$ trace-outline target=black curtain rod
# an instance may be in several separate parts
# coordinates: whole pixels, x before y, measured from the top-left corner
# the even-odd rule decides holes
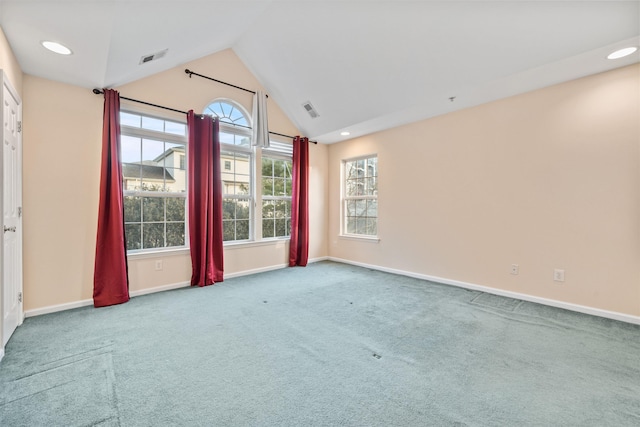
[[[190,78],[194,75],[206,79],[235,88],[241,90],[254,94],[257,92],[235,85],[219,80],[215,79],[211,77],[200,74],[192,71],[188,69],[185,69],[185,73],[189,75],[189,79]]]
[[[194,72],[188,69],[185,69],[185,73],[189,75],[189,79],[194,75],[206,79],[222,84],[244,91],[254,94],[257,92],[235,85],[204,75]],[[295,138],[291,136],[269,131],[270,135],[271,134],[294,139]],[[244,127],[250,129],[250,127],[239,125],[235,125],[237,126]],[[308,141],[314,144],[317,144],[317,141],[310,141]],[[268,97],[268,95],[265,96]]]
[[[133,102],[139,103],[150,106],[175,112],[180,113],[187,115],[187,112],[160,105],[147,102],[122,96],[119,98],[126,100]],[[286,135],[274,132],[269,131],[270,134],[276,135],[293,139],[293,136]],[[97,95],[105,93],[101,89],[93,88],[93,93]],[[242,128],[252,129],[251,127],[224,122],[225,123],[235,126],[244,127]],[[312,143],[317,144],[317,141],[308,141]]]
[[[120,98],[126,100],[154,107],[172,111],[175,112],[184,114],[188,114],[187,112],[155,104],[126,97],[120,96]],[[93,88],[93,93],[97,95],[105,93],[101,90],[96,88],[94,90]]]

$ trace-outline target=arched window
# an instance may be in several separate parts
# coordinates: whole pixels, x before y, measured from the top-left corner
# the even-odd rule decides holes
[[[222,100],[217,100],[208,105],[205,109],[204,114],[208,114],[219,117],[220,121],[246,127],[250,127],[250,121],[248,115],[244,110],[244,109],[234,102],[229,100],[221,99]]]
[[[249,115],[243,107],[233,101],[226,99],[217,99],[212,102],[204,109],[204,113],[218,117],[220,122],[220,142],[221,172],[223,196],[223,241],[244,241],[252,239],[252,229],[251,218],[253,218],[255,190],[253,186],[254,153],[251,144],[251,120]]]
[[[204,113],[218,117],[220,122],[221,162],[221,172],[223,191],[223,240],[227,242],[286,238],[290,235],[292,148],[291,143],[271,139],[271,148],[256,148],[251,145],[251,117],[242,106],[229,99],[215,99],[204,109]]]

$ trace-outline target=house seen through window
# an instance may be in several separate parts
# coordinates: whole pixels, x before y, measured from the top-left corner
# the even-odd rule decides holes
[[[292,171],[292,148],[291,144],[285,144],[272,141],[270,147],[262,150],[261,168],[262,182],[262,238],[290,236],[291,222]]]
[[[251,143],[251,133],[249,116],[239,105],[229,100],[216,100],[205,108],[204,113],[218,117],[220,122],[220,157],[224,166],[221,173],[223,197],[223,241],[243,241],[252,239],[251,228],[251,222],[253,215],[254,190],[252,186],[254,155]]]
[[[128,251],[137,251],[186,248],[188,244],[187,227],[187,183],[188,166],[186,149],[188,134],[186,123],[123,110],[120,115],[121,121],[121,155],[123,175],[125,230]],[[218,117],[220,121],[221,184],[223,195],[223,241],[228,242],[241,242],[265,239],[285,238],[290,236],[292,175],[292,144],[273,140],[269,148],[256,148],[251,145],[250,117],[242,107],[230,100],[216,100],[207,106],[204,112]]]
[[[129,112],[121,112],[121,155],[123,178],[125,234],[128,250],[136,250],[185,247],[187,242],[186,235],[186,214],[187,176],[184,160],[186,153],[187,132],[186,124]]]
[[[378,168],[377,155],[363,158],[343,161],[343,189],[342,212],[342,233],[346,235],[377,236],[378,222],[377,188]]]
[[[243,241],[286,237],[290,235],[291,199],[292,144],[272,140],[270,148],[259,149],[251,145],[251,119],[243,108],[231,100],[223,99],[214,101],[205,108],[204,113],[216,116],[220,119],[220,131],[223,196],[223,238],[224,242]],[[253,181],[258,186],[252,186]]]

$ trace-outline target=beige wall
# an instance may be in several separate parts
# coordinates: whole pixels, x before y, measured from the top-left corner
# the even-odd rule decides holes
[[[469,283],[633,315],[640,315],[640,190],[639,65],[634,65],[330,146],[311,145],[310,258],[327,256]],[[102,98],[85,89],[25,75],[24,80],[24,233],[25,311],[91,299],[99,180]],[[212,99],[229,97],[251,110],[251,94],[184,74],[185,68],[253,89],[262,88],[233,52],[228,50],[118,88],[122,95],[180,109],[201,111]],[[380,171],[379,194],[379,244],[339,238],[340,160],[372,153],[378,154]],[[183,253],[130,259],[131,291],[139,291],[188,281],[191,273],[189,255]],[[225,273],[229,275],[285,265],[289,244],[279,243],[225,248]],[[294,136],[298,131],[269,97],[270,129]],[[554,267],[566,270],[566,281],[560,285],[551,280]],[[520,264],[520,275],[509,275],[510,264]],[[156,260],[163,260],[163,271],[154,271]],[[158,114],[158,110],[148,108],[140,110]],[[8,59],[0,55],[3,68]]]
[[[637,316],[640,312],[640,65],[634,65],[329,146],[329,253],[331,257],[448,279]],[[379,162],[379,244],[339,238],[340,166],[342,159],[377,153]],[[566,281],[561,284],[553,281],[553,268],[565,269]],[[510,275],[510,264],[520,265],[520,275]]]
[[[6,73],[11,84],[18,93],[21,98],[23,97],[23,73],[18,63],[1,27],[0,28],[0,69]]]
[[[25,82],[24,120],[25,124],[24,147],[25,311],[92,298],[93,271],[98,200],[103,98],[85,89],[26,75]],[[192,109],[199,113],[213,100],[220,97],[232,99],[251,111],[251,94],[196,77],[190,79],[184,72],[185,68],[254,90],[263,88],[230,49],[117,88],[123,96],[184,110]],[[134,292],[189,281],[191,274],[190,256],[184,253],[164,254],[129,258],[130,291]],[[313,145],[310,154],[311,182],[310,225],[311,231],[310,259],[327,256],[326,171],[328,147]],[[281,242],[225,249],[225,274],[229,275],[280,266],[288,260],[288,243]],[[272,98],[268,100],[270,130],[296,136],[297,131]],[[137,104],[125,104],[121,104],[158,115],[166,112]],[[156,260],[163,260],[163,271],[155,271]],[[168,116],[184,119],[180,114]]]
[[[92,286],[99,189],[103,100],[89,90],[26,75],[24,83],[25,92],[23,114],[24,127],[23,142],[23,167],[24,289],[25,310],[78,301],[92,297]]]

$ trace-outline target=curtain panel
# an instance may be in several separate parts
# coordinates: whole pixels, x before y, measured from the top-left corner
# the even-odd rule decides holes
[[[292,183],[292,204],[289,266],[306,266],[308,259],[309,231],[308,210],[308,173],[309,151],[309,138],[296,136],[293,141],[293,160]]]
[[[189,233],[192,268],[191,286],[205,286],[223,281],[223,274],[224,268],[223,257],[222,190],[220,160],[219,123],[210,116],[196,114],[190,109],[187,119],[189,135],[187,152],[188,160],[188,169]]]
[[[100,193],[94,272],[94,283],[93,298],[95,308],[123,303],[129,301],[129,288],[126,243],[124,231],[124,219],[122,169],[120,155],[120,99],[119,94],[116,90],[104,89],[104,105],[101,168]]]
[[[253,116],[252,137],[252,145],[267,148],[270,146],[268,126],[267,101],[267,95],[262,91],[259,90],[254,93],[253,99],[252,118]]]

